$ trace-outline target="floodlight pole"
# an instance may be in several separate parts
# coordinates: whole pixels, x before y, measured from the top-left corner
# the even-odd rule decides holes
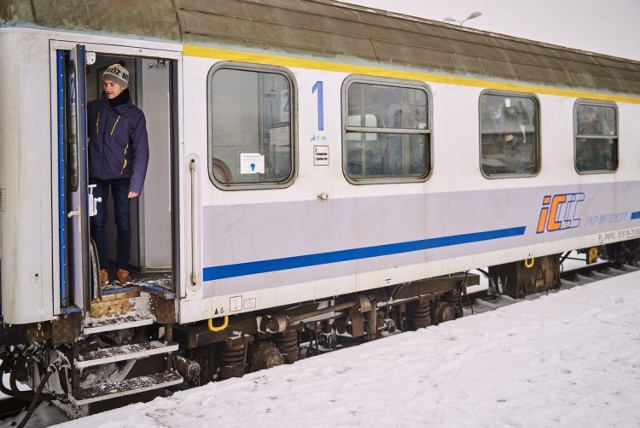
[[[458,23],[461,26],[467,21],[478,17],[482,15],[482,13],[478,11],[474,11],[469,15],[465,18],[461,20],[457,20],[457,19],[451,17],[447,17],[443,18],[443,21],[446,21]]]

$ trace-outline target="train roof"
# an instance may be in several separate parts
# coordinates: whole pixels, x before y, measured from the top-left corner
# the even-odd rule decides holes
[[[531,41],[329,0],[153,0],[114,0],[106,1],[84,0],[45,0],[6,0],[0,6],[0,19],[4,25],[32,25],[63,30],[84,31],[178,42],[192,45],[231,46],[348,62],[358,61],[430,72],[583,89],[592,89],[624,94],[640,94],[640,62]]]

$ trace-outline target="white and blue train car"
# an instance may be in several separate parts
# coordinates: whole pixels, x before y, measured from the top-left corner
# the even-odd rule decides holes
[[[514,296],[556,287],[561,255],[575,249],[620,262],[634,262],[640,235],[640,63],[322,0],[292,2],[163,0],[151,6],[135,0],[113,10],[106,1],[90,10],[76,0],[57,2],[55,11],[38,3],[13,0],[0,8],[0,104],[0,252],[3,371],[28,382],[43,395],[80,408],[186,382],[210,381],[298,359],[301,346],[309,353],[337,345],[337,338],[374,339],[382,330],[416,328],[461,316],[460,296],[475,279],[464,272],[487,266],[495,282],[510,283]],[[134,209],[133,283],[99,287],[88,222],[95,202],[87,186],[86,103],[100,95],[102,70],[120,60],[129,69],[132,99],[145,112],[152,154],[144,190]],[[103,384],[117,385],[106,393]]]

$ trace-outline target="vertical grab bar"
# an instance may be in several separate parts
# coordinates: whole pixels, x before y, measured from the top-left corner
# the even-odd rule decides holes
[[[93,239],[90,239],[90,259],[92,276],[91,281],[93,284],[92,302],[95,299],[102,300],[102,286],[100,280],[100,267],[97,249],[97,247]],[[93,193],[97,185],[95,184],[91,184],[86,187],[88,187],[88,202],[89,218],[97,215],[98,209],[98,203],[102,202],[102,197],[94,197]]]
[[[195,234],[196,228],[195,224],[196,220],[196,193],[195,189],[196,183],[196,160],[191,158],[189,166],[191,185],[191,214],[190,212],[191,220],[191,272],[190,279],[192,285],[196,285],[197,281],[196,268],[196,238]]]

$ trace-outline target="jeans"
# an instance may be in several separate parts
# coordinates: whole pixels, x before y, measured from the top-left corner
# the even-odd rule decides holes
[[[90,184],[96,184],[93,194],[96,198],[101,197],[102,201],[98,203],[98,207],[97,214],[91,218],[90,226],[91,236],[95,243],[98,251],[98,257],[101,269],[107,269],[108,241],[106,227],[108,215],[107,210],[107,205],[110,188],[114,203],[114,208],[115,222],[117,230],[116,245],[116,268],[128,269],[131,250],[132,233],[130,219],[130,200],[128,197],[130,179],[101,180],[90,178]]]

